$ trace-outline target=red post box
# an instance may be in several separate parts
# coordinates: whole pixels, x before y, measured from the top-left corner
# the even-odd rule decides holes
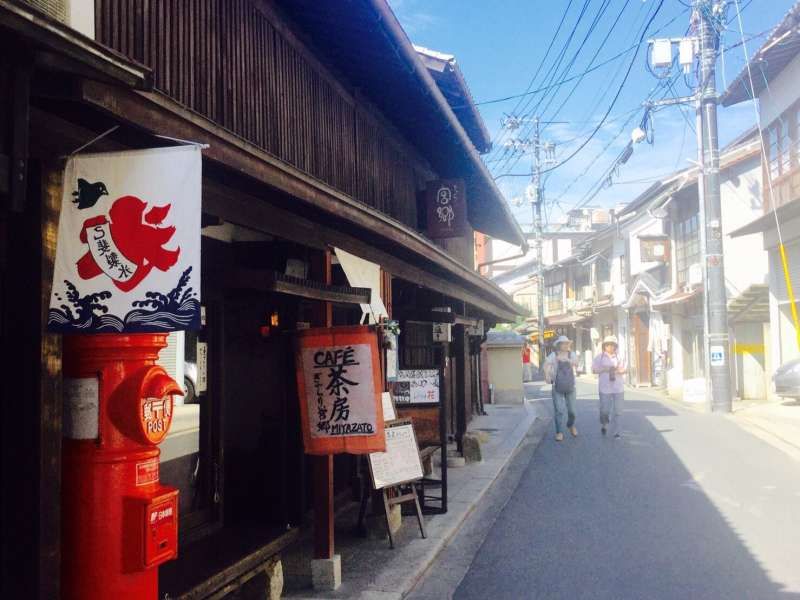
[[[158,565],[177,556],[178,514],[178,490],[159,484],[159,446],[168,432],[172,417],[174,395],[183,393],[181,387],[155,362],[161,349],[166,346],[166,334],[96,334],[64,336],[64,424],[62,494],[62,598],[72,600],[116,599],[158,600]]]

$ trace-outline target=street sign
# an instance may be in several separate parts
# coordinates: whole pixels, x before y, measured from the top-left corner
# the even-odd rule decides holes
[[[725,366],[724,347],[720,345],[710,346],[710,364],[712,367]]]

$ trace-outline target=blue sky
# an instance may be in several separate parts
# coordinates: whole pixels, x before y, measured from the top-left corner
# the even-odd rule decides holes
[[[471,0],[388,0],[413,43],[455,55],[477,103],[525,92],[539,67],[543,66],[531,89],[555,83],[609,61],[581,79],[563,84],[548,94],[542,92],[519,99],[478,106],[491,133],[500,142],[486,160],[496,174],[530,172],[530,155],[511,155],[502,145],[509,133],[502,131],[501,120],[506,113],[521,115],[539,113],[542,119],[568,122],[545,126],[543,138],[556,143],[556,160],[562,160],[584,143],[610,106],[634,55],[631,51],[614,60],[609,60],[634,45],[660,0],[539,0],[505,0],[498,2]],[[549,174],[546,183],[549,221],[558,222],[561,212],[585,200],[628,141],[642,114],[641,103],[654,88],[658,97],[690,93],[682,75],[670,87],[647,71],[645,45],[639,51],[626,82],[605,124],[576,156]],[[654,144],[637,144],[633,157],[612,177],[616,184],[601,190],[588,206],[610,206],[631,201],[660,175],[688,166],[696,156],[693,107],[671,107],[653,114]],[[746,39],[774,27],[792,5],[794,0],[740,0]],[[645,37],[678,37],[685,34],[689,21],[688,0],[664,0]],[[744,104],[719,111],[720,140],[723,145],[755,124],[751,105]],[[745,64],[742,45],[723,52],[725,69],[719,61],[717,82],[720,89],[734,78]],[[498,184],[509,201],[522,196],[529,181],[526,177],[498,178]],[[742,42],[734,4],[728,11],[730,20],[722,38],[725,47]],[[530,225],[530,205],[515,206],[511,208],[523,226]],[[551,71],[576,23],[575,34],[555,72]],[[545,61],[546,50],[564,14],[564,23]],[[750,56],[763,42],[763,36],[746,43]]]

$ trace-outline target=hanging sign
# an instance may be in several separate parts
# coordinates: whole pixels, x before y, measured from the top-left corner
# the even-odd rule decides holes
[[[348,327],[316,328],[298,332],[296,355],[297,378],[305,452],[309,454],[328,454],[343,453],[360,454],[384,450],[385,446],[381,390],[381,373],[376,331],[368,326],[352,326]]]
[[[78,155],[68,159],[64,173],[62,206],[59,224],[53,285],[48,316],[48,327],[52,332],[75,333],[164,332],[200,328],[200,229],[201,207],[201,149],[197,146],[178,147],[95,154]]]
[[[427,235],[432,239],[459,237],[466,234],[468,229],[467,214],[467,205],[465,197],[465,188],[463,180],[437,180],[429,183],[426,189],[427,225]]]

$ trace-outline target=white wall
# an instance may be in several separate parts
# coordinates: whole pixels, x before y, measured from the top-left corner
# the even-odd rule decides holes
[[[757,234],[734,238],[728,237],[731,232],[762,216],[763,210],[761,195],[761,169],[760,156],[757,155],[723,172],[721,188],[722,224],[724,240],[725,273],[729,296],[735,297],[752,285],[767,283],[768,265],[768,256],[762,245],[761,235]]]
[[[797,83],[800,78],[800,54],[790,62],[759,96],[759,100],[762,127],[767,126],[799,98]],[[754,77],[761,75],[756,67]]]
[[[95,39],[95,8],[94,4],[95,0],[68,0],[68,7],[69,23],[71,27],[90,38]]]
[[[559,261],[569,257],[572,255],[572,239],[557,239],[558,259]]]

